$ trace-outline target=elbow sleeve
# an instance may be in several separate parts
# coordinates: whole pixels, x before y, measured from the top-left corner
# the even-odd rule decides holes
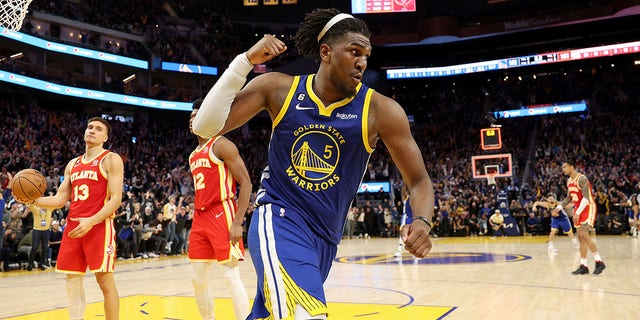
[[[221,131],[227,119],[231,105],[236,95],[245,84],[247,74],[253,69],[253,65],[249,61],[244,52],[236,57],[205,97],[196,116],[193,121],[192,125],[193,133],[206,139],[212,137]]]

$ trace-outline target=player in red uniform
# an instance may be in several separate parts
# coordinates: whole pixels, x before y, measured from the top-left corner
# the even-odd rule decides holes
[[[120,205],[122,196],[124,168],[122,159],[119,155],[104,149],[103,144],[107,141],[111,128],[107,121],[99,117],[89,119],[84,135],[86,150],[84,154],[70,161],[65,168],[64,179],[55,196],[37,198],[35,204],[40,207],[51,208],[61,208],[70,199],[71,205],[58,256],[56,271],[67,274],[67,292],[70,319],[83,319],[86,304],[83,286],[83,280],[87,267],[94,274],[103,294],[105,316],[106,320],[119,319],[119,298],[113,274],[115,258],[115,233],[113,219],[114,213]]]
[[[586,176],[576,170],[574,162],[568,160],[563,163],[562,167],[563,173],[569,177],[567,182],[568,190],[567,197],[563,200],[562,205],[564,208],[572,202],[574,206],[573,222],[577,230],[577,233],[580,244],[580,265],[572,274],[585,274],[589,273],[587,265],[587,248],[591,250],[595,261],[595,265],[594,274],[600,274],[606,267],[601,258],[599,252],[595,243],[589,234],[589,230],[594,227],[596,215],[596,205],[593,197],[591,184]]]
[[[221,135],[207,140],[198,136],[199,145],[191,154],[189,158],[190,169],[194,180],[195,197],[194,201],[195,211],[189,242],[189,257],[192,267],[192,280],[194,287],[197,305],[203,319],[214,319],[213,299],[208,284],[209,273],[214,260],[222,266],[223,275],[231,293],[236,319],[246,319],[249,314],[249,302],[247,294],[240,277],[238,261],[244,260],[244,248],[242,240],[242,220],[248,206],[252,187],[248,172],[235,144]],[[190,120],[190,129],[193,120],[203,100],[199,99],[194,102]],[[240,185],[237,204],[235,200],[236,180]]]

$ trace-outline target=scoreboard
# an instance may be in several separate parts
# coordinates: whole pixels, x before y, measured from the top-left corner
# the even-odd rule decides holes
[[[538,53],[530,55],[475,62],[448,66],[413,68],[407,68],[387,70],[387,79],[427,78],[434,77],[450,76],[506,69],[563,62],[595,58],[628,54],[636,54],[640,53],[640,41],[622,43],[618,44],[559,51],[555,52],[542,53]]]
[[[266,6],[273,6],[282,4],[284,5],[293,4],[297,4],[298,0],[262,0],[262,4]],[[260,4],[260,0],[243,0],[243,5],[246,6],[257,6]]]
[[[403,12],[416,12],[416,0],[351,0],[352,6],[352,14],[386,13]]]
[[[482,150],[496,150],[502,148],[501,131],[500,127],[493,127],[481,129],[481,146]]]

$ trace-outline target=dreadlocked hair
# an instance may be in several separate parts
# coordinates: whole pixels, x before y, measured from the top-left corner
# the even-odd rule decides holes
[[[357,18],[352,18],[344,19],[338,22],[329,29],[322,38],[318,41],[317,37],[328,21],[341,12],[336,9],[331,7],[330,9],[316,9],[306,15],[304,19],[301,23],[297,33],[293,38],[298,51],[304,56],[318,62],[320,59],[319,49],[321,44],[325,43],[331,46],[337,40],[348,32],[355,32],[369,37],[371,34],[365,22]]]

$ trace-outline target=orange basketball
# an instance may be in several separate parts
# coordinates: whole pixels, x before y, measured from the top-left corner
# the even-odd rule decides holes
[[[15,174],[11,182],[10,187],[13,197],[18,201],[22,203],[30,203],[43,195],[46,190],[46,179],[39,171],[32,169],[24,169]]]

